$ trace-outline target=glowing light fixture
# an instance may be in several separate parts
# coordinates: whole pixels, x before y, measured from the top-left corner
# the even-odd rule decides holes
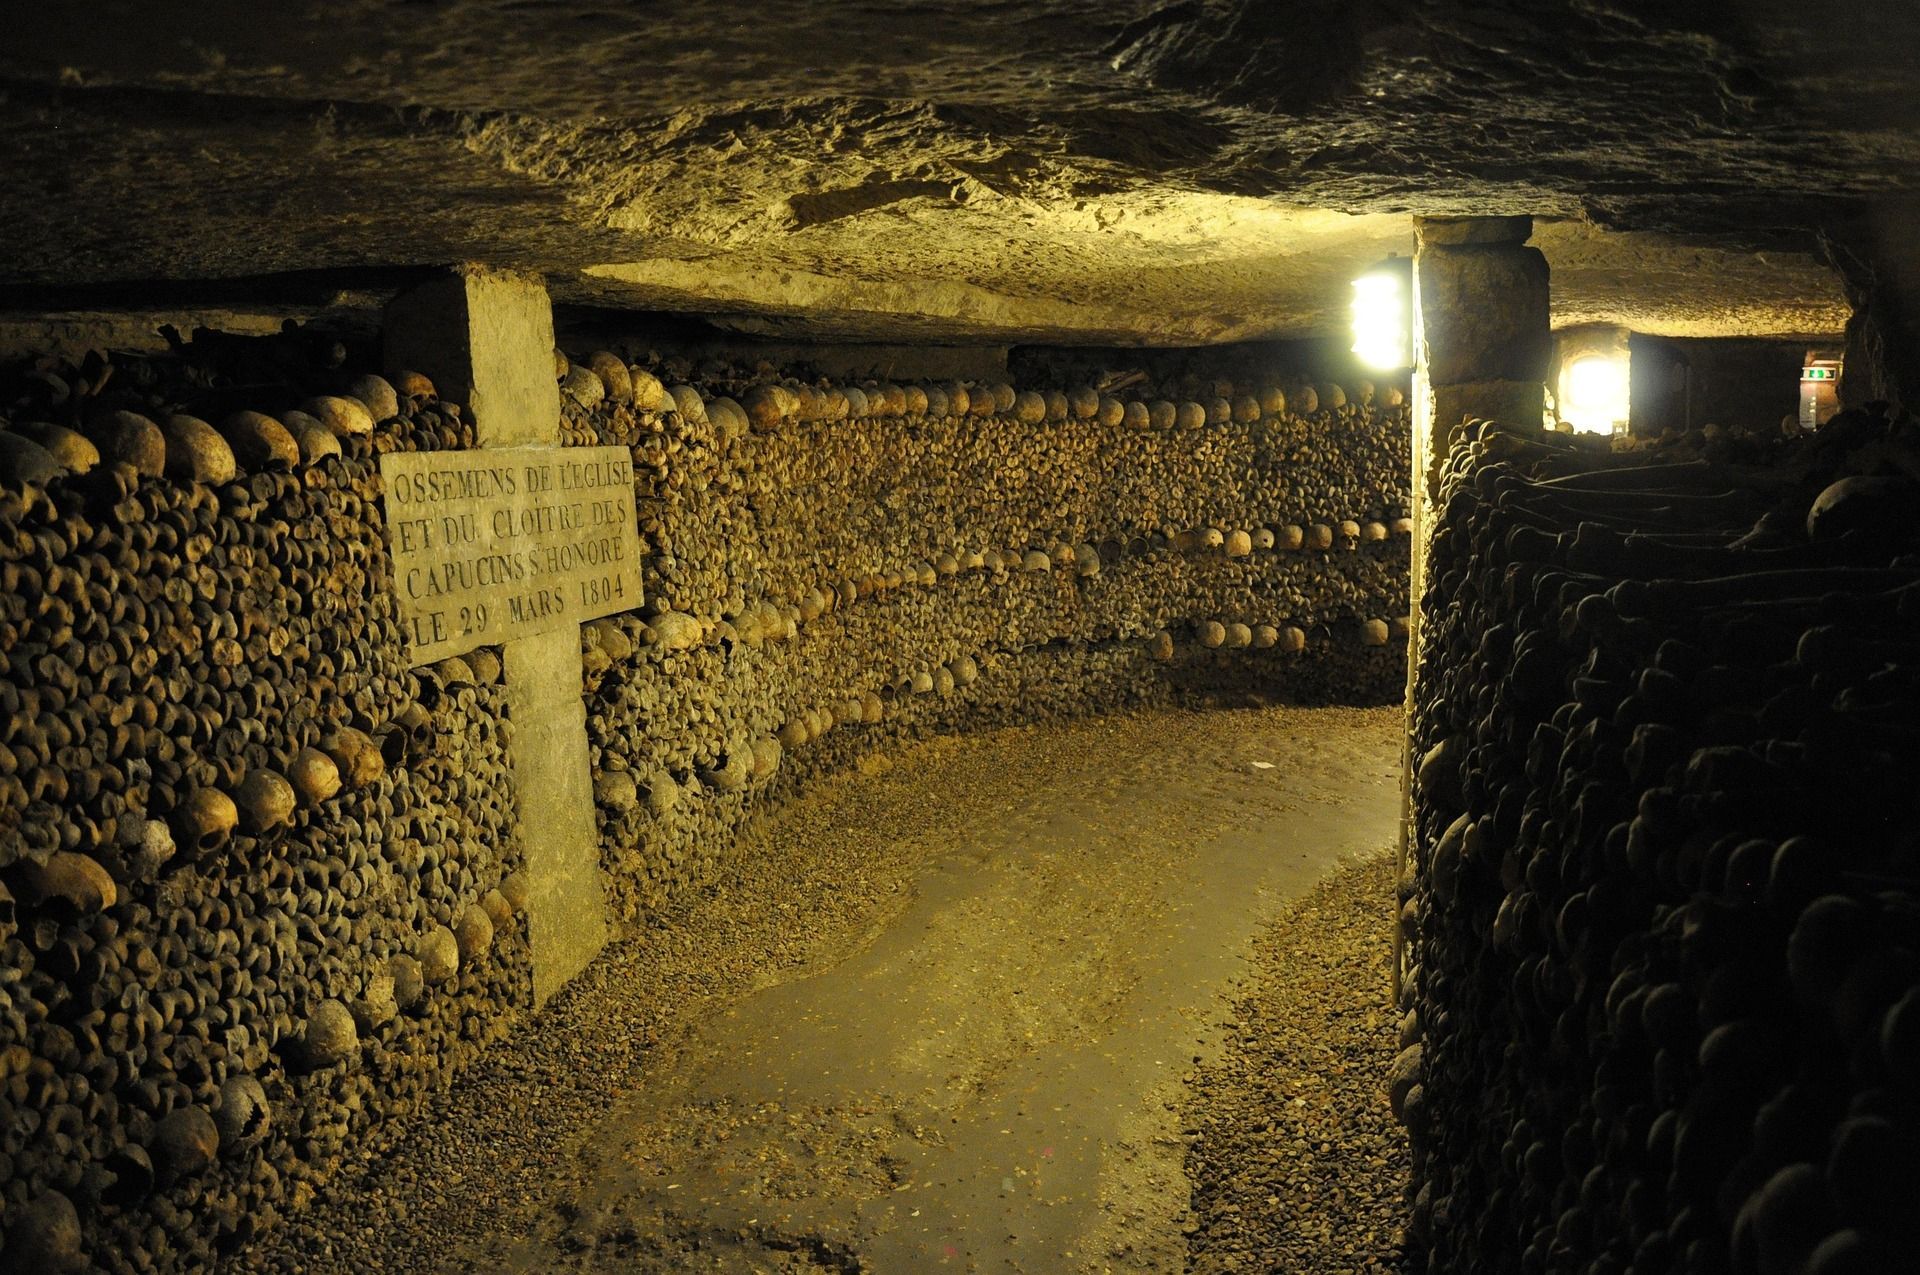
[[[1630,390],[1630,368],[1626,356],[1586,353],[1575,358],[1563,369],[1560,399],[1560,415],[1577,433],[1612,433],[1624,430],[1629,416]]]
[[[1354,341],[1352,350],[1366,366],[1380,370],[1400,369],[1412,366],[1411,333],[1411,259],[1390,257],[1354,280],[1351,310]]]

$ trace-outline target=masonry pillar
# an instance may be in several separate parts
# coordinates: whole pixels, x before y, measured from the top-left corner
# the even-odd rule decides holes
[[[512,730],[511,757],[516,806],[529,886],[528,915],[535,1005],[539,1005],[585,967],[606,943],[607,932],[585,725],[580,640],[577,624],[505,642],[502,656]],[[383,319],[387,368],[416,370],[430,377],[443,398],[463,404],[482,447],[558,446],[561,407],[553,370],[554,333],[549,298],[540,279],[473,267],[459,267],[392,300]]]
[[[1525,245],[1533,227],[1530,216],[1512,217],[1419,217],[1415,224],[1412,512],[1414,527],[1410,574],[1410,627],[1407,708],[1409,718],[1400,863],[1404,871],[1411,839],[1412,723],[1422,635],[1421,612],[1438,477],[1451,444],[1467,418],[1483,418],[1539,428],[1544,418],[1546,379],[1552,349],[1548,265],[1539,250]],[[1396,992],[1401,971],[1398,953],[1400,930],[1396,922]]]

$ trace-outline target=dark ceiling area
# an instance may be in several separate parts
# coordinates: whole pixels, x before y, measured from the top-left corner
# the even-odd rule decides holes
[[[299,272],[358,271],[357,280],[459,258],[540,269],[569,301],[728,315],[745,324],[860,330],[919,320],[927,335],[1204,341],[1324,330],[1330,317],[1316,299],[1354,263],[1408,239],[1405,214],[1529,212],[1562,228],[1567,253],[1590,269],[1569,313],[1703,335],[1829,328],[1839,293],[1816,254],[1820,231],[1851,235],[1871,202],[1899,199],[1920,184],[1920,8],[1878,0],[1833,12],[1775,0],[1735,3],[1258,3],[1248,0],[1123,3],[588,5],[516,0],[178,5],[122,0],[32,7],[12,15],[0,62],[0,295],[15,305],[63,300],[76,285],[255,279]],[[1718,321],[1632,304],[1632,273],[1690,273]],[[1730,262],[1699,272],[1697,252],[1760,254],[1760,284]]]

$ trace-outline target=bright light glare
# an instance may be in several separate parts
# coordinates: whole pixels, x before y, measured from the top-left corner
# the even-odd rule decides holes
[[[1409,320],[1402,282],[1397,274],[1383,271],[1365,275],[1353,281],[1352,324],[1354,339],[1352,350],[1364,364],[1376,369],[1387,370],[1410,367]]]
[[[1589,354],[1575,359],[1565,371],[1561,415],[1577,432],[1610,433],[1629,418],[1629,365],[1626,358]]]

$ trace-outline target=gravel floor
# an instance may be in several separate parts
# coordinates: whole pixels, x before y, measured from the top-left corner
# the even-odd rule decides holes
[[[1197,1070],[1186,1112],[1192,1137],[1186,1167],[1193,1186],[1194,1231],[1189,1238],[1188,1270],[1203,1275],[1221,1272],[1347,1273],[1396,1271],[1409,1165],[1406,1136],[1389,1112],[1384,1080],[1396,1050],[1396,1023],[1390,1007],[1392,856],[1381,856],[1349,868],[1319,885],[1256,939],[1252,991],[1236,1003],[1224,1057]]]
[[[1175,808],[1198,812],[1187,837],[1211,823],[1228,830],[1262,810],[1305,839],[1273,843],[1275,881],[1299,879],[1250,918],[1244,933],[1315,878],[1327,849],[1348,855],[1383,841],[1399,753],[1399,710],[1269,710],[1160,712],[930,741],[821,783],[777,814],[650,930],[621,942],[422,1114],[384,1132],[373,1163],[348,1166],[309,1208],[221,1268],[233,1272],[420,1272],[446,1270],[909,1270],[866,1261],[830,1227],[802,1223],[769,1229],[766,1216],[721,1229],[706,1209],[639,1209],[631,1195],[595,1202],[634,1151],[656,1141],[678,1156],[713,1132],[697,1109],[661,1101],[662,1086],[710,1067],[701,1027],[887,944],[904,920],[918,927],[931,862],[966,872],[983,828],[1060,850],[1065,882],[1096,900],[1124,885],[1112,868],[1138,858],[1140,889],[1149,888],[1155,844],[1188,853]],[[1182,1071],[1168,1067],[1163,1129],[1152,1119],[1100,1161],[1122,1161],[1091,1202],[1114,1233],[1084,1236],[1109,1260],[1064,1266],[1040,1253],[1020,1270],[1175,1271],[1189,1218],[1178,1125]],[[1354,1108],[1358,1154],[1381,1161],[1379,1236],[1391,1236],[1401,1163],[1388,1143],[1383,1099],[1367,1107],[1352,1090],[1377,1091],[1376,1038],[1352,1021],[1355,988],[1384,988],[1385,947],[1350,966],[1368,938],[1385,939],[1377,902],[1363,925],[1359,886],[1348,885],[1350,943],[1299,957],[1319,995],[1296,1003],[1349,1067],[1351,1085],[1288,1090],[1284,1097],[1333,1091]],[[1356,1175],[1343,1202],[1312,1172],[1302,1182],[1329,1211],[1335,1253],[1366,1233],[1345,1223],[1369,1192]],[[982,986],[981,1023],[1020,1024],[1021,989],[941,975],[940,987]],[[1064,1000],[1074,1019],[1025,1024],[1019,1036],[1073,1035],[1107,996],[1097,979],[1088,995]],[[1206,927],[1209,907],[1245,910],[1251,892],[1224,879],[1179,924]],[[769,1183],[763,1199],[826,1182],[823,1200],[841,1193],[817,1156],[808,1156],[795,1182]],[[1227,1228],[1213,1224],[1215,1192],[1201,1195],[1196,1252],[1226,1251]],[[888,1159],[829,1139],[810,1151],[886,1168]],[[1042,907],[1056,889],[1014,876],[1003,888]],[[1350,1265],[1223,1265],[1200,1269],[1371,1270],[1360,1260]],[[1027,1049],[1002,1027],[986,1034],[993,1058]],[[1230,1067],[1208,1088],[1208,1103],[1235,1101]],[[1179,1007],[1216,1021],[1232,994],[1223,983],[1211,1008]],[[1223,1105],[1214,1119],[1256,1117],[1246,1085],[1239,1109]],[[890,1185],[861,1182],[844,1194],[894,1199]],[[1366,838],[1343,849],[1325,842],[1337,826]],[[1008,871],[997,851],[979,864],[993,876]],[[1296,959],[1269,940],[1261,962]],[[905,1147],[920,1131],[888,1129],[887,1139]],[[538,1251],[531,1265],[509,1255],[530,1240]],[[1111,919],[1079,917],[1095,940]],[[1087,841],[1089,818],[1116,841]],[[1129,977],[1125,955],[1098,968]],[[1013,1269],[960,1259],[955,1270]],[[820,1129],[839,1129],[847,1110],[836,1108]],[[1067,978],[1036,955],[1034,969]],[[1304,1252],[1299,1226],[1285,1242]],[[1103,870],[1098,854],[1124,853]]]

